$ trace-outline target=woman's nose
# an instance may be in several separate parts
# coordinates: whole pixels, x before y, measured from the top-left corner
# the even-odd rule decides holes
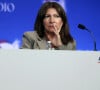
[[[50,22],[53,23],[55,22],[54,17],[50,17]]]

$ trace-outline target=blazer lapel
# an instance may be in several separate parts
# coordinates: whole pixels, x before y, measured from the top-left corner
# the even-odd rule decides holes
[[[39,38],[37,42],[38,45],[40,49],[47,49],[46,43],[46,39],[45,38],[41,39]]]

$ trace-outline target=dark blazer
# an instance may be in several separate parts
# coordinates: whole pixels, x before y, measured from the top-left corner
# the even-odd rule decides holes
[[[20,48],[24,49],[22,48],[31,49],[42,49],[46,50],[47,48],[47,42],[45,37],[41,39],[37,33],[36,31],[27,31],[29,32],[25,32],[23,36],[22,43],[22,47]],[[72,44],[70,41],[67,45],[63,45],[55,48],[53,49],[60,50],[75,50],[76,45],[75,40]]]

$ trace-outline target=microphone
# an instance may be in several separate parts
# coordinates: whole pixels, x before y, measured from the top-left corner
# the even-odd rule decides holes
[[[78,23],[78,28],[82,30],[85,30],[89,32],[93,40],[94,46],[94,51],[97,51],[96,46],[96,41],[92,31],[91,31],[84,26],[85,25],[79,24]]]

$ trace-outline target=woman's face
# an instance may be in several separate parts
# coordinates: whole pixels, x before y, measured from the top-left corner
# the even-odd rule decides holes
[[[60,30],[63,24],[62,18],[61,18],[55,8],[49,8],[47,11],[44,19],[43,22],[44,27],[47,32],[54,32],[55,28],[58,30],[59,30],[60,33],[60,31],[59,28]]]

